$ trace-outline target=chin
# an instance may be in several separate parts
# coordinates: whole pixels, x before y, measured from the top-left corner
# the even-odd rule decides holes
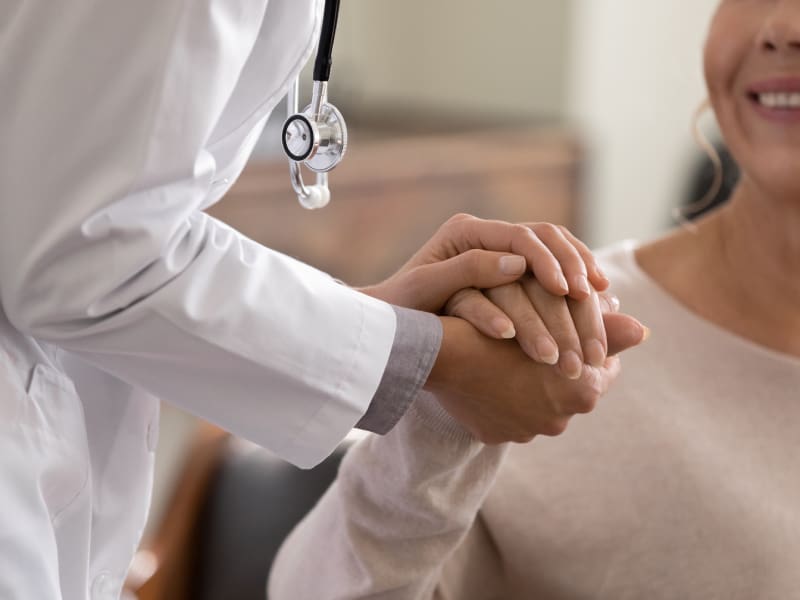
[[[768,155],[760,156],[757,165],[752,165],[753,168],[745,168],[746,178],[754,182],[761,193],[774,198],[788,198],[800,205],[800,160],[783,156],[776,156],[772,161]]]

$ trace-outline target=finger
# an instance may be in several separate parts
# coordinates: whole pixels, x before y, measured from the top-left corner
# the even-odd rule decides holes
[[[607,291],[598,294],[601,310],[604,313],[615,313],[620,311],[620,301],[618,297]]]
[[[570,387],[562,387],[560,406],[563,413],[568,415],[589,413],[595,409],[598,403],[608,392],[612,384],[621,373],[621,363],[618,357],[608,357],[604,362],[603,366],[599,368],[588,366],[584,369],[578,381],[565,384]]]
[[[413,298],[415,306],[422,310],[437,311],[458,291],[465,288],[488,288],[506,284],[518,279],[526,270],[526,261],[524,257],[506,253],[475,249],[457,255],[449,259],[415,267],[405,277],[406,296]]]
[[[568,299],[567,301],[575,328],[579,337],[584,359],[587,364],[598,368],[603,366],[607,353],[607,343],[605,326],[603,321],[599,299],[595,291],[588,298],[581,300]]]
[[[515,283],[485,291],[487,297],[507,315],[513,323],[516,331],[516,338],[520,346],[526,354],[536,362],[549,365],[555,365],[559,359],[558,345],[549,332],[544,322],[533,306],[526,292],[521,285]]]
[[[617,378],[621,372],[621,362],[618,356],[609,356],[606,360],[605,368],[606,374],[604,394],[605,392],[606,394],[611,384]]]
[[[458,317],[467,321],[486,336],[498,339],[510,339],[515,337],[516,333],[513,322],[499,307],[494,304],[481,292],[474,288],[467,288],[459,291],[449,300],[444,309],[445,314]]]
[[[567,228],[561,225],[552,225],[548,223],[525,223],[524,225],[531,228],[539,234],[539,227],[556,227],[563,236],[579,254],[585,266],[585,272],[592,286],[598,291],[604,291],[609,287],[610,283],[591,250]],[[569,283],[572,284],[571,278]]]
[[[583,258],[572,242],[568,240],[559,227],[550,223],[539,223],[529,226],[539,239],[547,246],[561,266],[569,285],[569,296],[575,299],[581,299],[588,298],[591,293],[591,289],[587,275],[587,267]]]
[[[603,315],[603,318],[607,336],[608,355],[613,356],[642,343],[650,337],[650,330],[634,318],[624,314],[618,313],[608,313]]]
[[[569,286],[559,263],[545,244],[526,226],[491,220],[485,220],[465,215],[457,215],[440,230],[440,247],[450,245],[448,253],[453,255],[465,252],[472,248],[480,248],[488,250],[511,253],[525,257],[529,267],[550,293],[563,296],[569,292]]]
[[[559,352],[558,366],[562,374],[573,380],[580,377],[584,358],[579,337],[568,306],[564,298],[552,295],[534,278],[526,277],[521,282],[536,312],[541,318],[551,336],[556,342]]]
[[[587,376],[586,383],[588,388],[599,397],[601,397],[608,393],[613,383],[621,372],[621,361],[619,357],[616,356],[612,357],[607,357],[602,367],[587,369]]]
[[[609,287],[610,283],[607,277],[597,261],[596,258],[589,248],[568,229],[562,226],[560,228],[565,236],[573,245],[582,257],[586,266],[589,279],[596,290],[603,291]]]

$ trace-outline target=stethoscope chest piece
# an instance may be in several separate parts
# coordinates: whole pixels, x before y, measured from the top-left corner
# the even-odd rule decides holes
[[[340,111],[333,104],[325,103],[320,106],[318,114],[313,114],[313,105],[309,105],[303,112],[290,116],[284,125],[282,139],[284,149],[289,159],[303,164],[312,171],[319,173],[325,173],[335,168],[345,156],[348,140],[346,123]]]

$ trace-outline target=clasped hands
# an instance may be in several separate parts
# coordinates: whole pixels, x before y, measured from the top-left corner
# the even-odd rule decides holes
[[[531,441],[536,435],[558,435],[565,430],[572,415],[590,412],[620,372],[619,353],[646,340],[648,330],[632,317],[620,313],[618,300],[605,292],[610,284],[589,249],[565,228],[545,223],[515,224],[484,220],[464,214],[451,218],[396,274],[379,284],[360,291],[396,305],[440,314],[443,328],[442,346],[425,387],[434,393],[442,406],[480,441],[490,444]]]

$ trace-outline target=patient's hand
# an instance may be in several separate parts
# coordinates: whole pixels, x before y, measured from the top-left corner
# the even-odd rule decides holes
[[[448,314],[462,318],[477,326],[490,318],[494,311],[499,310],[510,317],[516,327],[516,339],[527,354],[542,363],[557,364],[561,373],[572,380],[580,376],[584,363],[596,367],[603,366],[607,354],[614,355],[646,338],[647,329],[633,317],[618,313],[619,303],[615,297],[593,291],[590,299],[579,301],[549,294],[534,277],[526,276],[516,282],[479,292],[475,290],[462,290],[451,299],[446,308]]]
[[[607,357],[601,367],[585,366],[577,380],[565,379],[555,367],[533,363],[514,340],[496,340],[486,337],[461,318],[443,317],[444,337],[454,342],[444,346],[425,387],[433,392],[445,410],[482,442],[492,444],[510,441],[524,443],[539,435],[557,435],[564,432],[572,415],[590,412],[620,372],[619,357]],[[634,345],[641,340],[631,339],[628,345]]]

